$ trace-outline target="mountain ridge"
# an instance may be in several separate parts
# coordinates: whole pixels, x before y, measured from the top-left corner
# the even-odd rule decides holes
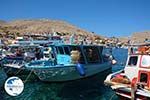
[[[19,34],[32,33],[40,34],[47,33],[52,33],[53,31],[62,33],[66,33],[71,34],[76,33],[82,35],[92,35],[93,33],[80,28],[65,21],[60,20],[56,20],[42,19],[34,19],[32,20],[17,20],[4,23],[1,23],[0,26],[1,33],[4,29],[6,33],[6,29],[7,31],[7,33],[21,33]]]

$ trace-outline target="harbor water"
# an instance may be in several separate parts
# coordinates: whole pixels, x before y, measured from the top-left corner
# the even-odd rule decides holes
[[[109,70],[89,78],[73,81],[66,82],[60,83],[40,82],[42,81],[36,80],[32,81],[28,81],[25,83],[24,84],[25,86],[23,92],[19,96],[13,97],[8,95],[3,88],[1,89],[0,94],[0,100],[118,100],[118,98],[112,90],[107,86],[105,86],[103,82],[106,77],[109,73],[117,71],[124,68],[125,62],[126,64],[127,54],[127,49],[120,49],[116,48],[118,49],[113,49],[113,54],[116,60],[117,60],[117,64],[112,66],[112,69]]]

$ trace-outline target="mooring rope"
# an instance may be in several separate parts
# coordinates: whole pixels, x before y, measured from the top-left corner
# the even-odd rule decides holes
[[[33,71],[33,69],[32,69],[27,77],[24,82],[25,84],[31,75]]]
[[[13,75],[17,75],[22,69],[21,68]]]
[[[22,100],[28,100],[28,97],[30,97],[34,91],[33,90]]]
[[[112,100],[115,95],[114,93],[110,98],[109,100]]]
[[[6,74],[12,69],[9,68],[6,72]]]

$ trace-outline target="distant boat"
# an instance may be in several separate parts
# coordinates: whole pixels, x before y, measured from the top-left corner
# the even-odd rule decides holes
[[[34,38],[36,37],[38,39],[33,39],[32,37],[34,36],[27,38],[29,39],[24,39],[24,37],[17,37],[16,40],[13,41],[13,44],[18,44],[22,45],[27,44],[25,45],[30,44],[37,44],[41,45],[52,44],[60,44],[64,43],[60,36],[49,36],[35,35]]]
[[[0,67],[1,65],[1,60],[3,59],[4,55],[5,54],[3,54],[5,50],[4,49],[4,45],[1,39],[0,42]]]
[[[24,44],[24,45],[17,44],[13,44],[8,46],[8,50],[4,53],[5,57],[2,59],[1,64],[2,62],[2,67],[7,75],[10,76],[23,76],[27,77],[30,73],[31,71],[27,69],[24,67],[25,63],[29,62],[30,61],[35,59],[35,49],[38,48],[41,50],[42,50],[42,47],[38,45],[28,45]],[[19,54],[16,53],[17,49],[21,49],[21,54],[17,55]],[[34,73],[31,74],[34,75]]]
[[[19,63],[16,58],[12,58],[12,62],[8,64],[6,61],[4,65],[3,63],[3,67],[8,70],[5,70],[6,73],[11,68],[12,71],[9,71],[9,73],[16,75],[16,74],[21,75],[19,74],[24,74],[32,72],[32,74],[36,75],[41,81],[57,82],[68,81],[85,78],[88,77],[101,73],[107,70],[110,70],[112,64],[110,58],[109,60],[109,56],[104,56],[103,51],[105,50],[103,46],[89,45],[66,45],[63,44],[59,45],[50,45],[47,47],[43,47],[42,56],[40,57],[36,57],[32,60],[27,62],[25,62],[26,60],[23,56],[23,60],[20,58],[19,58],[21,62]],[[13,62],[17,62],[15,64],[15,66]]]

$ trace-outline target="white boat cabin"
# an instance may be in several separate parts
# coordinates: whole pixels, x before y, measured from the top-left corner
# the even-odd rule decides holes
[[[124,69],[125,74],[129,79],[131,81],[134,79],[132,78],[137,78],[137,82],[140,83],[141,83],[150,88],[150,54],[148,53],[143,53],[145,52],[139,53],[140,52],[136,53],[130,54],[128,56],[126,65]]]

